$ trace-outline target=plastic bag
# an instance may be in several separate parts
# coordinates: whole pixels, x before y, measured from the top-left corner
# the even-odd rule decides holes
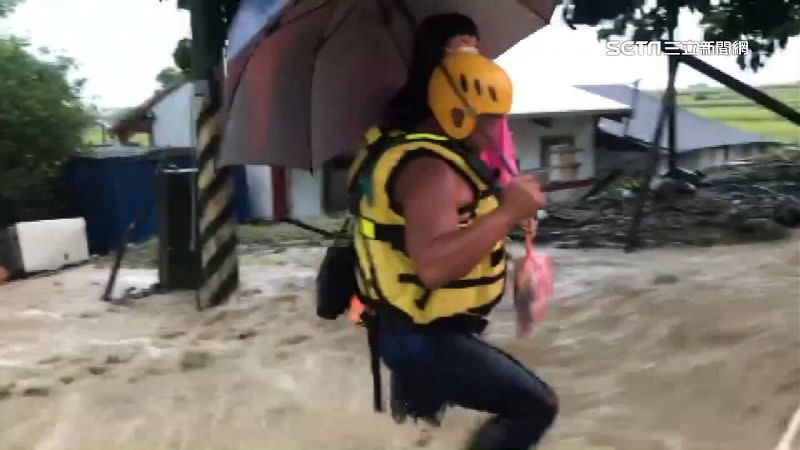
[[[517,338],[527,337],[533,329],[534,325],[543,319],[553,295],[553,284],[552,263],[549,255],[542,253],[535,253],[533,249],[533,232],[527,232],[525,238],[526,254],[515,262],[514,283],[514,297],[513,301],[516,314]]]

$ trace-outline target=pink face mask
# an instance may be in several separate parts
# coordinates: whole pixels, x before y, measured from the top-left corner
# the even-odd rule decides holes
[[[502,186],[506,185],[518,172],[518,168],[516,165],[516,154],[510,131],[508,125],[507,118],[503,118],[498,125],[500,129],[498,133],[499,138],[495,145],[483,150],[480,155],[481,159],[492,169],[492,171],[499,174],[498,183]]]

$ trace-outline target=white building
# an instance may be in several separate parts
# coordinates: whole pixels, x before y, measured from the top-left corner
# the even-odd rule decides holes
[[[551,193],[551,199],[558,200],[577,195],[595,180],[595,131],[597,122],[601,117],[617,120],[631,111],[626,105],[570,86],[539,85],[518,82],[509,122],[518,155],[518,165],[522,171],[543,168],[550,181],[571,182],[575,188]],[[301,219],[340,211],[346,209],[346,164],[341,163],[310,171],[263,166],[247,166],[246,170],[251,214],[253,218],[270,220],[286,216]],[[195,147],[195,134],[193,85],[187,81],[159,91],[141,105],[119,118],[111,131],[124,142],[135,133],[149,133],[151,147]]]
[[[631,111],[626,105],[570,86],[543,86],[521,85],[516,91],[509,122],[518,157],[518,165],[521,171],[543,168],[551,181],[570,182],[575,188],[549,193],[550,198],[557,201],[567,199],[580,194],[595,181],[595,132],[597,121],[602,117],[617,120]],[[302,219],[340,211],[346,209],[346,165],[336,167],[326,167],[312,173],[302,170],[288,170],[285,176],[285,192],[275,191],[265,197],[272,201],[271,206],[281,202],[289,216]],[[259,185],[280,189],[267,176]],[[268,208],[268,217],[272,217],[273,209]],[[252,182],[248,177],[252,190],[257,189]]]
[[[641,175],[647,166],[649,145],[654,136],[655,127],[661,108],[661,97],[648,92],[638,91],[626,84],[580,86],[582,90],[631,105],[632,113],[630,119],[621,123],[603,119],[598,123],[596,140],[598,151],[596,157],[596,172],[602,176],[616,169],[622,169],[626,175]],[[676,107],[675,118],[675,141],[676,163],[679,168],[690,170],[701,170],[728,162],[756,156],[769,147],[784,144],[777,140],[742,130],[720,122],[703,117],[685,108]],[[659,174],[668,171],[668,135],[664,130],[659,145],[662,156],[659,165]]]
[[[598,119],[619,120],[630,113],[630,108],[624,104],[566,85],[523,83],[516,82],[514,98],[509,119],[509,126],[516,149],[519,169],[524,172],[533,169],[543,169],[543,173],[550,182],[562,182],[564,186],[575,186],[548,194],[551,200],[565,200],[580,194],[595,181],[595,132]]]
[[[142,104],[119,115],[110,129],[124,144],[133,134],[144,133],[149,136],[149,146],[159,148],[194,148],[196,144],[195,102],[194,87],[191,82],[185,81],[165,88],[155,93]],[[271,169],[265,166],[247,166],[246,170],[248,185],[251,217],[267,219],[272,218],[273,204],[271,182],[272,178]]]
[[[155,93],[148,99],[140,105],[127,111],[118,117],[111,128],[111,132],[119,138],[122,143],[127,142],[133,134],[144,133],[149,135],[149,144],[153,147],[194,147],[196,143],[195,123],[193,119],[194,97],[194,89],[192,83],[185,81],[165,88]]]

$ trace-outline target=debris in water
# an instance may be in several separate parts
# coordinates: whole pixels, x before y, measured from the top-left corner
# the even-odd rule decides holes
[[[52,381],[39,379],[23,380],[17,387],[17,389],[20,394],[27,397],[45,397],[50,395],[53,385]]]
[[[158,335],[160,339],[171,340],[185,335],[186,333],[185,331],[177,330],[167,330],[162,332]]]
[[[59,356],[53,356],[41,360],[37,363],[41,365],[46,365],[55,364],[61,361],[63,359]]]
[[[117,353],[109,354],[106,358],[106,364],[122,364],[130,362],[134,358],[138,352],[138,350],[134,348],[129,348],[125,349],[120,349]]]
[[[680,279],[674,274],[659,274],[654,277],[653,282],[656,285],[673,284],[677,283]]]
[[[254,289],[247,289],[240,292],[239,296],[244,298],[261,294],[263,292],[261,289],[257,288],[252,288]]]
[[[295,294],[283,294],[285,295],[280,295],[273,297],[268,300],[280,303],[294,303],[300,298],[299,295]]]
[[[284,346],[296,345],[306,341],[310,339],[310,337],[305,335],[297,335],[286,338],[282,339],[279,343],[279,345],[286,345]]]
[[[256,336],[258,333],[255,329],[248,329],[239,332],[235,334],[235,338],[238,340],[247,340],[251,338]]]
[[[183,355],[181,359],[180,366],[183,371],[188,371],[202,369],[210,365],[212,359],[210,354],[206,351],[194,350],[188,350]]]
[[[2,400],[8,398],[11,394],[15,386],[15,382],[9,382],[5,383],[0,383],[0,400]]]
[[[93,375],[100,375],[104,374],[108,371],[107,367],[101,366],[91,366],[87,368],[88,372]]]

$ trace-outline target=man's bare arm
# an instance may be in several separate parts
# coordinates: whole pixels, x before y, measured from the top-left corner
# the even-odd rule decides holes
[[[501,209],[478,219],[467,228],[459,228],[458,195],[465,182],[444,162],[435,158],[420,158],[409,163],[398,176],[395,187],[395,196],[402,209],[406,224],[405,238],[407,251],[415,266],[418,275],[427,288],[436,288],[466,275],[491,251],[496,243],[505,238],[515,223],[515,218]]]

